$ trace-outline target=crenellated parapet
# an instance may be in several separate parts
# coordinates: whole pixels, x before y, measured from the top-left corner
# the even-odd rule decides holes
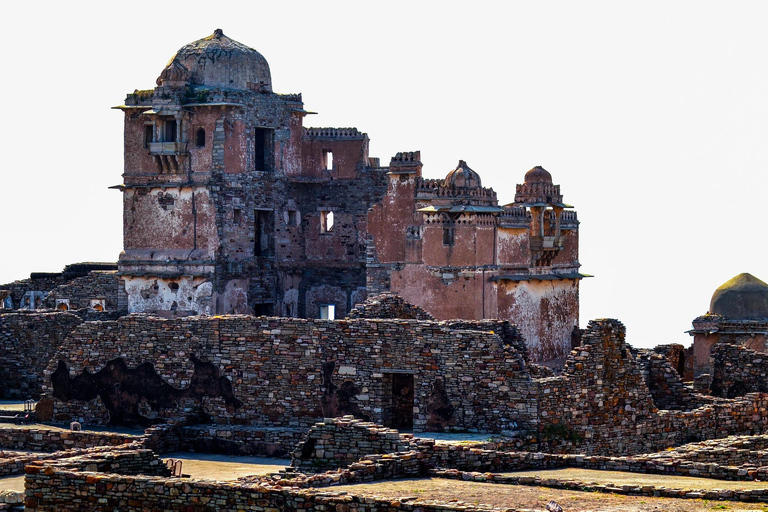
[[[308,128],[304,128],[304,137],[315,140],[366,140],[368,137],[366,133],[360,131],[356,128],[352,127],[344,128],[320,127],[312,127]]]

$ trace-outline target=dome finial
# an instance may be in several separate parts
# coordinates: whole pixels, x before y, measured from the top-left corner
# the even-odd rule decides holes
[[[214,30],[213,36],[214,38],[219,39],[224,36],[223,31],[222,29],[218,28]]]

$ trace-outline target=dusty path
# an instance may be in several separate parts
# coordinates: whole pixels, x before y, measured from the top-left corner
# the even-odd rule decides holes
[[[484,504],[502,508],[537,510],[544,510],[548,501],[554,500],[563,508],[564,512],[581,512],[585,511],[600,512],[661,512],[748,511],[768,512],[768,505],[727,501],[715,501],[665,498],[652,498],[592,492],[569,491],[540,487],[492,484],[433,478],[407,479],[370,484],[361,484],[330,487],[328,491],[343,491],[354,495],[377,496],[389,498],[408,497],[418,500],[461,501],[468,505]]]

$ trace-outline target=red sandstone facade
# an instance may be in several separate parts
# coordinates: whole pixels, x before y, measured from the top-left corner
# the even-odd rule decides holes
[[[119,108],[125,112],[125,165],[121,189],[124,200],[124,249],[119,258],[119,309],[130,312],[150,311],[168,315],[241,313],[315,318],[343,316],[370,294],[392,290],[440,318],[506,318],[518,324],[528,341],[533,361],[562,360],[571,348],[571,336],[578,323],[578,236],[578,222],[546,170],[538,167],[528,172],[511,205],[499,206],[494,190],[482,187],[479,176],[463,162],[444,179],[423,179],[419,152],[399,153],[386,167],[368,155],[368,136],[354,128],[305,128],[302,95],[272,93],[270,70],[264,56],[217,31],[211,36],[182,47],[162,72],[154,90],[133,92]]]

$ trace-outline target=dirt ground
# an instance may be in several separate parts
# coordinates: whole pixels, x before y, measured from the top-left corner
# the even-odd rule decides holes
[[[235,480],[243,476],[260,475],[279,471],[290,465],[290,459],[282,459],[236,456],[201,454],[185,452],[163,454],[162,459],[174,459],[182,461],[182,472],[193,478],[227,481]]]
[[[459,501],[469,505],[485,504],[500,508],[523,510],[543,511],[550,500],[554,500],[562,507],[564,512],[648,512],[652,511],[681,512],[728,511],[737,512],[768,512],[768,505],[727,501],[717,501],[642,497],[593,492],[568,491],[541,487],[493,484],[434,478],[406,479],[378,483],[337,486],[327,489],[331,491],[343,491],[354,495],[377,496],[389,498],[406,497],[416,500],[436,500],[444,502],[454,502]]]

